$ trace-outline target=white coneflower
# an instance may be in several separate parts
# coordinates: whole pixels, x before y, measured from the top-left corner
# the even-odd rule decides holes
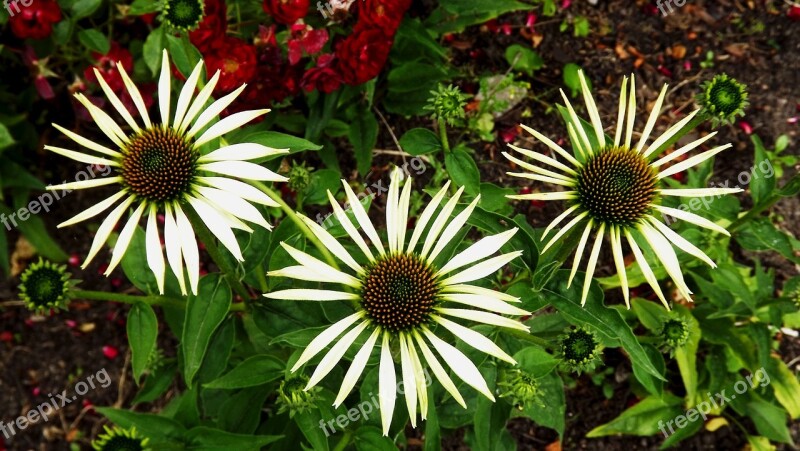
[[[406,388],[405,397],[412,424],[416,425],[417,405],[424,420],[428,409],[428,401],[423,372],[423,360],[457,402],[466,407],[464,400],[439,359],[443,360],[459,378],[492,400],[493,396],[477,367],[460,351],[435,333],[446,330],[478,350],[510,363],[516,362],[490,339],[456,322],[462,320],[528,331],[527,327],[518,321],[500,315],[526,315],[530,313],[510,304],[520,300],[505,293],[469,284],[492,274],[522,253],[514,252],[489,258],[511,239],[518,229],[483,238],[438,267],[433,262],[463,227],[479,200],[475,200],[450,221],[463,187],[436,213],[448,189],[447,185],[438,192],[420,216],[406,245],[411,184],[409,179],[402,191],[400,170],[392,172],[386,206],[387,242],[382,241],[354,192],[344,182],[344,187],[355,218],[374,249],[369,246],[330,193],[328,193],[336,217],[369,262],[363,266],[328,232],[310,219],[302,217],[324,245],[348,268],[344,272],[286,244],[282,245],[299,264],[274,272],[269,275],[323,283],[342,284],[345,290],[317,289],[290,289],[265,294],[272,299],[323,301],[353,301],[358,307],[356,312],[335,323],[311,342],[293,367],[293,372],[335,342],[319,363],[306,388],[312,387],[331,371],[358,337],[366,331],[369,336],[355,357],[345,376],[334,405],[339,407],[358,380],[376,344],[380,346],[379,395],[384,435],[388,435],[396,397],[396,377],[392,351],[399,351],[402,378]]]
[[[569,101],[562,91],[570,119],[567,123],[570,140],[576,151],[575,157],[540,133],[523,125],[524,129],[566,160],[567,164],[545,155],[511,145],[516,152],[551,167],[547,169],[526,162],[504,152],[505,157],[532,173],[508,173],[513,176],[565,186],[566,191],[507,196],[514,199],[565,200],[571,205],[545,229],[543,239],[568,216],[575,216],[544,246],[543,253],[574,227],[582,227],[583,231],[574,259],[569,284],[573,281],[592,229],[597,231],[589,256],[581,302],[585,303],[598,258],[604,234],[608,234],[626,303],[629,305],[629,291],[622,249],[622,236],[626,239],[645,277],[665,306],[669,307],[656,278],[631,232],[637,230],[652,249],[684,298],[691,300],[690,291],[684,279],[673,245],[715,267],[714,262],[703,252],[658,219],[657,214],[674,217],[728,235],[727,230],[694,213],[661,205],[661,196],[695,197],[712,196],[741,192],[739,188],[667,189],[659,187],[660,180],[699,164],[731,146],[727,144],[701,153],[664,169],[665,165],[701,145],[714,136],[716,131],[654,161],[657,151],[696,116],[699,110],[690,114],[648,145],[648,140],[658,118],[667,90],[666,84],[656,102],[638,142],[632,142],[636,110],[635,79],[631,77],[630,92],[626,95],[627,78],[623,79],[614,142],[607,142],[596,106],[583,75],[579,72],[583,95],[590,118],[594,136],[590,139]]]
[[[114,227],[127,211],[133,211],[119,234],[106,274],[110,273],[120,262],[142,217],[147,216],[146,243],[148,264],[155,274],[159,290],[164,294],[165,266],[156,214],[165,214],[164,237],[167,260],[185,295],[184,261],[191,290],[196,295],[199,276],[199,255],[194,231],[183,209],[191,207],[223,245],[239,260],[243,258],[232,228],[253,232],[242,220],[271,228],[251,202],[272,206],[278,205],[258,189],[237,179],[265,181],[286,181],[285,177],[248,161],[287,152],[252,143],[233,144],[204,153],[202,146],[270,111],[266,109],[234,113],[206,128],[243,91],[245,85],[205,107],[220,76],[219,70],[195,96],[203,65],[202,59],[196,66],[180,92],[174,114],[170,105],[171,83],[169,58],[165,49],[158,88],[161,123],[152,123],[142,96],[120,63],[116,65],[139,114],[142,126],[131,115],[97,70],[95,74],[109,101],[132,131],[128,134],[111,117],[81,94],[76,94],[76,99],[84,105],[100,129],[117,148],[108,147],[54,124],[57,129],[91,152],[80,152],[52,146],[44,146],[49,150],[80,162],[113,167],[115,175],[108,177],[47,187],[50,189],[81,189],[118,184],[120,191],[58,226],[64,227],[92,218],[117,204],[98,229],[83,267],[87,266],[107,240]]]

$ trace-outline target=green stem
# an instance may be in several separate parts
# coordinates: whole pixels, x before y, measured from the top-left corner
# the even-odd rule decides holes
[[[298,215],[278,194],[261,182],[251,181],[251,183],[275,201],[289,218],[294,222],[310,242],[320,251],[327,262],[334,268],[339,269],[339,266],[331,253],[321,242],[312,231],[302,220]]]
[[[746,224],[755,217],[759,215],[774,205],[779,200],[783,197],[779,194],[773,194],[770,198],[750,210],[744,215],[735,220],[728,228],[728,232],[732,234]]]
[[[251,296],[248,290],[236,275],[236,270],[222,254],[216,243],[215,239],[196,212],[191,209],[184,209],[192,225],[194,231],[200,240],[205,246],[206,250],[216,264],[228,280],[235,292],[241,296],[244,301],[250,300]]]
[[[344,434],[342,437],[333,449],[333,451],[343,451],[349,444],[351,440],[352,436],[352,432],[348,430],[344,430]]]
[[[504,331],[516,337],[530,342],[547,349],[554,347],[549,341],[543,339],[530,334],[530,333],[515,329],[509,329]]]
[[[70,298],[77,299],[96,300],[117,302],[129,304],[135,304],[141,302],[153,306],[185,308],[186,304],[183,300],[162,296],[156,296],[150,295],[144,296],[130,295],[118,293],[83,290],[74,289],[70,291]]]
[[[449,153],[451,150],[447,134],[447,130],[446,125],[444,119],[440,118],[438,120],[438,124],[441,142],[445,153]]]
[[[673,145],[679,140],[702,123],[708,119],[701,113],[698,113],[690,122],[654,151],[650,153],[650,157],[655,157]]]

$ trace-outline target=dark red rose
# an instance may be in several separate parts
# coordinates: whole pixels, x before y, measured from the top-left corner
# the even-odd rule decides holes
[[[315,89],[321,92],[328,94],[336,90],[340,87],[342,82],[341,77],[334,69],[335,56],[332,54],[324,54],[318,58],[316,67],[310,69],[302,76],[301,85],[305,91],[309,92]]]
[[[357,2],[359,13],[358,18],[359,22],[384,31],[387,36],[393,36],[400,24],[406,11],[408,10],[411,4],[411,0],[365,0]]]
[[[133,58],[131,54],[127,49],[123,48],[116,42],[112,42],[109,52],[104,55],[94,52],[92,54],[96,62],[95,66],[86,68],[84,72],[84,76],[87,81],[94,83],[98,82],[93,69],[97,68],[103,78],[114,92],[117,93],[124,91],[124,83],[115,64],[120,61],[124,69],[129,75],[133,70]]]
[[[53,25],[62,19],[61,9],[55,0],[20,0],[7,3],[8,9],[10,26],[14,35],[22,39],[43,39],[48,37],[52,33]],[[25,3],[30,3],[26,7]]]
[[[197,29],[189,33],[190,40],[200,51],[213,44],[216,39],[225,35],[227,27],[227,7],[224,0],[205,0],[204,7],[204,17]]]
[[[310,5],[310,0],[263,0],[263,10],[272,17],[276,22],[288,25],[290,25],[303,18],[307,15]]]
[[[353,34],[341,41],[336,47],[337,70],[346,84],[353,85],[362,84],[378,75],[384,67],[392,45],[392,39],[388,37],[381,31],[376,29],[364,28],[357,26]]]
[[[298,63],[304,54],[312,56],[320,52],[323,48],[329,37],[328,33],[325,29],[314,30],[309,26],[301,24],[296,24],[292,26],[292,32],[287,44],[289,63],[293,65]]]
[[[256,70],[256,52],[255,47],[238,38],[225,36],[214,43],[204,54],[207,73],[212,75],[218,70],[222,71],[215,91],[219,93],[229,92],[252,80]]]

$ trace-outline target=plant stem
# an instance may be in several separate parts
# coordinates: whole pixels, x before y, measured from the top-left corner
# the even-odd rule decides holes
[[[530,334],[530,333],[515,329],[510,329],[505,331],[518,338],[528,341],[537,345],[541,347],[549,349],[554,346],[548,341]]]
[[[352,432],[348,430],[344,430],[344,434],[342,437],[333,449],[333,451],[343,451],[349,444],[351,440],[352,436]]]
[[[219,268],[228,280],[235,292],[241,296],[244,301],[250,300],[251,296],[248,290],[236,275],[236,270],[222,254],[216,243],[215,239],[196,212],[191,209],[184,209],[187,215],[195,232],[200,240],[205,246],[208,253]]]
[[[779,194],[773,194],[772,196],[762,203],[748,211],[748,212],[734,221],[728,228],[728,232],[732,234],[743,226],[748,222],[774,205],[779,200],[783,197]]]
[[[261,182],[251,181],[251,183],[275,201],[289,218],[294,222],[306,237],[322,254],[327,262],[334,268],[339,269],[338,264],[331,253],[320,241],[309,227],[302,221],[298,215],[278,194]]]
[[[440,118],[438,120],[438,125],[440,136],[441,142],[445,153],[449,153],[451,150],[447,134],[447,130],[446,125],[444,119]]]
[[[162,296],[155,296],[151,295],[143,296],[131,295],[116,293],[72,289],[70,293],[71,298],[117,302],[129,304],[134,304],[141,302],[153,306],[172,307],[185,308],[186,304],[183,300]]]

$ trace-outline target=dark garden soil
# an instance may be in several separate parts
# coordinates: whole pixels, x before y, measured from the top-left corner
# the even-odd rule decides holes
[[[514,127],[520,120],[556,140],[566,136],[558,114],[546,108],[561,101],[558,94],[564,63],[575,62],[586,70],[593,81],[603,119],[612,123],[616,116],[620,77],[636,70],[640,110],[646,100],[648,112],[663,82],[672,86],[660,127],[692,109],[691,99],[700,82],[721,71],[749,85],[751,102],[745,125],[722,127],[715,142],[735,144],[724,158],[717,158],[714,181],[734,180],[752,165],[753,148],[746,128],[758,134],[769,148],[781,133],[798,142],[799,125],[788,120],[800,114],[800,25],[771,10],[761,1],[689,1],[666,18],[644,1],[616,0],[593,6],[585,0],[574,0],[567,12],[590,18],[591,34],[584,39],[559,30],[563,12],[554,19],[539,17],[536,38],[520,34],[527,14],[503,16],[499,22],[511,24],[510,36],[481,25],[453,37],[453,63],[469,74],[504,73],[508,67],[503,54],[509,44],[536,45],[547,65],[530,79],[532,95],[496,123],[499,131]],[[84,450],[106,422],[92,410],[92,405],[128,407],[137,390],[130,376],[125,328],[126,305],[74,301],[69,311],[47,317],[34,317],[17,302],[17,274],[0,286],[0,420],[7,423],[66,389],[72,395],[74,385],[105,369],[112,382],[106,387],[97,387],[62,408],[49,422],[34,425],[5,441],[6,449],[68,450],[72,442]],[[609,400],[587,375],[579,378],[567,393],[567,429],[561,443],[554,432],[518,418],[509,424],[509,430],[524,450],[595,449],[619,450],[658,449],[663,437],[614,437],[586,439],[585,434],[637,402],[635,395],[626,389],[631,370],[625,357],[607,350],[604,361],[615,370],[606,380],[614,389]],[[93,226],[80,225],[57,231],[55,225],[106,196],[100,189],[89,193],[73,192],[44,217],[54,238],[70,253],[84,258],[93,237]],[[484,182],[523,187],[506,176],[507,164],[500,154],[505,143],[498,141],[473,145]],[[109,279],[101,275],[108,253],[102,254],[85,270],[69,267],[84,289],[134,292],[118,269]],[[743,433],[733,425],[711,432],[703,431],[679,445],[686,449],[741,449],[747,444]],[[38,149],[40,165],[30,170],[49,183],[62,180],[81,169]],[[558,214],[559,205],[520,203],[517,211],[527,214],[533,227],[543,227]],[[797,197],[781,201],[773,211],[783,217],[782,227],[800,237],[800,208]],[[779,283],[797,273],[797,268],[767,254],[757,255],[763,263],[776,271]],[[37,105],[49,114],[40,121],[43,140],[55,140],[53,133],[43,132],[51,121],[72,122],[53,105]],[[800,356],[800,340],[785,336],[779,352],[786,363]],[[465,449],[462,430],[445,437],[444,449]],[[396,136],[419,124],[388,115]],[[32,257],[14,232],[8,242],[17,243],[20,265]],[[162,332],[159,347],[174,356],[176,340]],[[378,146],[384,149],[397,149],[386,128],[382,128]],[[169,391],[165,402],[136,405],[136,411],[157,411],[173,394]],[[708,51],[714,52],[713,68],[700,69]],[[424,15],[431,5],[414,5],[411,15]],[[475,77],[456,81],[470,91]],[[397,157],[377,157],[376,165],[397,161]],[[743,263],[752,264],[753,254],[740,254]],[[800,424],[792,427],[794,439],[800,441]],[[353,162],[343,155],[343,168],[353,168]],[[531,109],[532,117],[520,119],[523,109]],[[674,370],[674,385],[679,388],[681,381]],[[66,105],[66,94],[61,90],[61,106]],[[798,153],[796,143],[788,152]]]

